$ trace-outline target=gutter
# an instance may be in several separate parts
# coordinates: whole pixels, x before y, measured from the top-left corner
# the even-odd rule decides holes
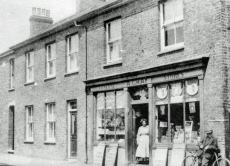
[[[0,54],[0,58],[1,58],[5,57],[14,53],[14,51],[13,50],[9,50],[7,51],[6,51]]]

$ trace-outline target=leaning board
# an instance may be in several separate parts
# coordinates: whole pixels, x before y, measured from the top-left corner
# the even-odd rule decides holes
[[[153,160],[153,166],[166,166],[167,161],[167,157],[168,149],[166,148],[159,148],[158,150],[158,147],[155,151],[155,154]]]

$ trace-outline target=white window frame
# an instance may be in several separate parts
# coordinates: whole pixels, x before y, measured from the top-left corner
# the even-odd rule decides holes
[[[26,106],[26,141],[33,141],[34,139],[34,124],[33,119],[34,111],[33,106]],[[29,111],[31,111],[31,116],[30,118],[32,119],[29,119]],[[31,134],[30,136],[30,132],[31,130]]]
[[[120,62],[122,61],[121,52],[122,48],[119,49],[121,50],[119,50],[119,56],[118,54],[119,58],[117,59],[112,59],[110,52],[110,44],[112,44],[120,40],[121,44],[121,46],[122,47],[122,36],[122,32],[120,32],[120,35],[115,37],[116,38],[109,39],[109,31],[110,33],[109,25],[113,25],[110,23],[116,24],[116,26],[120,26],[120,31],[121,29],[121,18],[118,19],[114,20],[110,22],[106,23],[106,46],[107,54],[106,63],[108,64],[113,63]]]
[[[67,37],[67,73],[78,72],[79,70],[79,66],[78,66],[79,64],[78,59],[79,61],[78,57],[79,59],[79,36],[78,34],[74,34],[74,35]],[[77,50],[71,49],[71,42],[74,38],[77,39],[76,44],[77,42],[77,46],[74,48]],[[71,65],[72,63],[76,65],[75,66],[74,65],[72,69],[71,66]],[[75,60],[71,63],[71,59]]]
[[[55,139],[56,129],[55,114],[55,103],[47,103],[46,106],[46,142],[53,142],[57,141]],[[49,109],[51,105],[51,107],[52,115],[50,116],[52,116],[50,120],[49,117]],[[53,125],[53,130],[51,134],[53,136],[50,136],[50,125]]]
[[[57,76],[56,75],[56,43],[53,43],[46,46],[46,77],[48,78]],[[53,63],[53,72],[51,75],[50,72],[50,63]],[[51,54],[51,58],[49,59],[50,56],[48,55]]]
[[[160,25],[161,29],[160,27],[161,33],[161,51],[173,50],[174,49],[179,48],[183,48],[184,46],[184,40],[183,42],[174,44],[169,46],[165,46],[165,27],[167,27],[169,25],[174,25],[174,29],[176,24],[182,22],[183,24],[184,18],[183,19],[184,15],[184,13],[182,16],[174,18],[174,17],[173,15],[173,19],[166,22],[164,22],[164,4],[168,2],[167,1],[165,2],[160,3]],[[174,30],[175,36],[175,41],[176,39],[176,34],[175,30]],[[182,1],[184,0],[180,0]]]
[[[11,59],[10,62],[10,89],[13,89],[14,88],[14,84],[15,70],[15,59]]]
[[[34,51],[29,51],[31,52],[27,52],[26,55],[26,81],[27,83],[34,82]],[[30,65],[29,62],[29,56],[30,58]],[[31,73],[31,79],[30,76],[30,71]]]

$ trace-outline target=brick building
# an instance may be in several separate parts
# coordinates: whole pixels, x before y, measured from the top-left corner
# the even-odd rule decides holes
[[[10,48],[10,51],[1,54],[1,64],[0,77],[5,80],[1,82],[1,128],[0,147],[3,151],[46,158],[65,159],[75,158],[82,162],[93,163],[94,153],[102,141],[108,145],[118,142],[118,150],[117,165],[135,163],[135,157],[137,132],[142,118],[148,119],[150,131],[149,136],[150,157],[149,162],[154,162],[155,152],[160,147],[167,148],[168,164],[172,159],[174,145],[182,144],[188,149],[193,149],[207,129],[213,129],[216,136],[223,156],[229,157],[229,87],[229,22],[230,3],[226,0],[161,0],[110,0],[106,2],[98,2],[98,6],[92,5],[92,1],[82,1],[84,5],[78,7],[81,12],[56,24],[51,25],[41,32],[33,33],[29,39]],[[52,21],[46,18],[45,25]],[[34,58],[31,65],[29,58]],[[33,17],[29,20],[38,20]],[[47,15],[39,18],[44,19]]]

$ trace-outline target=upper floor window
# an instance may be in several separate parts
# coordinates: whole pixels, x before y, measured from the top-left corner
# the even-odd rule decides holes
[[[34,126],[33,125],[33,106],[26,106],[26,140],[29,141],[33,141]]]
[[[78,71],[79,68],[78,63],[79,47],[79,38],[78,34],[76,34],[67,38],[67,73],[72,72]]]
[[[176,47],[178,47],[183,46],[184,42],[183,20],[183,0],[167,0],[167,1],[161,4],[161,48],[162,50],[169,49]]]
[[[47,117],[46,122],[46,141],[51,142],[55,142],[55,103],[50,103],[46,105],[46,116],[47,114],[46,119]]]
[[[107,63],[112,63],[123,60],[122,59],[120,52],[121,54],[121,41],[122,37],[121,28],[121,19],[117,19],[117,20],[112,21],[106,24],[106,33],[107,55]]]
[[[53,44],[47,45],[46,48],[46,76],[47,78],[52,77],[54,77],[56,74],[56,45],[54,42]]]
[[[26,55],[26,80],[27,84],[29,82],[33,82],[34,80],[34,51],[30,51],[32,52],[27,52]]]
[[[14,65],[15,60],[13,59],[11,59],[10,62],[10,89],[13,89],[14,87],[14,81],[15,67],[15,63]]]

